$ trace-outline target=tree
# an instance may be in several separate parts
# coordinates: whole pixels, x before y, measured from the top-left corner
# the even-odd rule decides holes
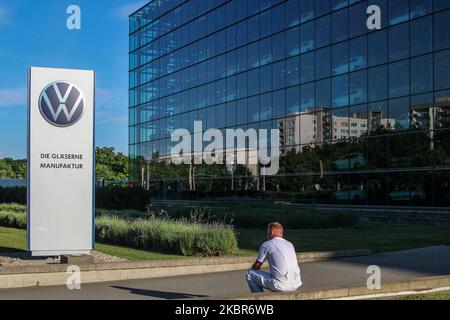
[[[120,152],[116,153],[114,147],[104,147],[102,148],[96,148],[96,178],[99,180],[128,180],[128,157],[121,153]]]
[[[21,179],[22,179],[26,178],[27,174],[27,164],[26,160],[15,160],[8,158],[4,158],[6,159],[0,159],[0,178]]]

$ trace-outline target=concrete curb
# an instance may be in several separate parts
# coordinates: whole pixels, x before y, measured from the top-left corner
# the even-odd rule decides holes
[[[212,298],[207,300],[344,300],[371,299],[387,297],[392,297],[406,295],[411,295],[443,290],[450,290],[450,276],[439,276],[435,277],[420,278],[406,281],[382,284],[381,289],[377,290],[372,290],[365,287],[359,287],[343,288],[319,290],[309,290],[290,293],[265,293],[249,295],[216,298]]]
[[[80,265],[82,283],[91,283],[146,279],[155,278],[220,272],[242,270],[248,269],[255,259],[255,257],[221,257],[219,258],[204,258],[173,260],[145,261],[128,262],[120,263],[104,263]],[[4,289],[39,286],[50,286],[65,285],[69,275],[67,273],[67,265],[40,265],[38,266],[4,267],[0,267],[0,289]],[[371,254],[371,250],[350,250],[346,251],[298,253],[298,258],[301,263],[349,257],[365,256]]]

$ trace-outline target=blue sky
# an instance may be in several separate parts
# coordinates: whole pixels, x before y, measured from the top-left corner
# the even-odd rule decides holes
[[[128,74],[128,15],[148,1],[137,0],[19,0],[0,0],[0,157],[26,158],[26,130],[27,70],[29,66],[87,69],[96,70],[96,138],[97,146],[112,146],[121,152],[128,154],[128,104],[127,100]],[[66,21],[69,16],[66,12],[67,7],[73,4],[78,5],[81,9],[82,30],[67,30]]]

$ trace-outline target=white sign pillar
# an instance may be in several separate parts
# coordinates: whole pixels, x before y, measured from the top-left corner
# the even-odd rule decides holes
[[[94,197],[95,187],[95,146],[94,135],[95,127],[94,92],[95,75],[93,71],[42,68],[31,67],[29,71],[28,124],[28,249],[35,256],[77,255],[90,254],[95,244],[94,220],[95,204]]]

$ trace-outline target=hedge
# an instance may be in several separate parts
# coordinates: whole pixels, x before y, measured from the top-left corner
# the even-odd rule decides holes
[[[27,211],[26,206],[15,204],[0,204],[0,224],[1,226],[17,228],[22,229],[27,229]]]
[[[27,188],[25,187],[0,187],[0,203],[13,203],[25,205],[27,204]]]
[[[207,225],[203,224],[191,223],[185,220],[181,221],[153,218],[145,220],[141,219],[130,221],[116,217],[103,216],[96,219],[96,238],[98,242],[120,245],[140,249],[176,254],[187,256],[211,256],[232,255],[237,249],[237,237],[232,227],[218,224]]]
[[[109,186],[102,188],[96,188],[96,208],[116,210],[134,209],[139,210],[145,210],[149,202],[150,197],[150,193],[144,189],[139,187],[131,188],[124,187],[120,186]]]

